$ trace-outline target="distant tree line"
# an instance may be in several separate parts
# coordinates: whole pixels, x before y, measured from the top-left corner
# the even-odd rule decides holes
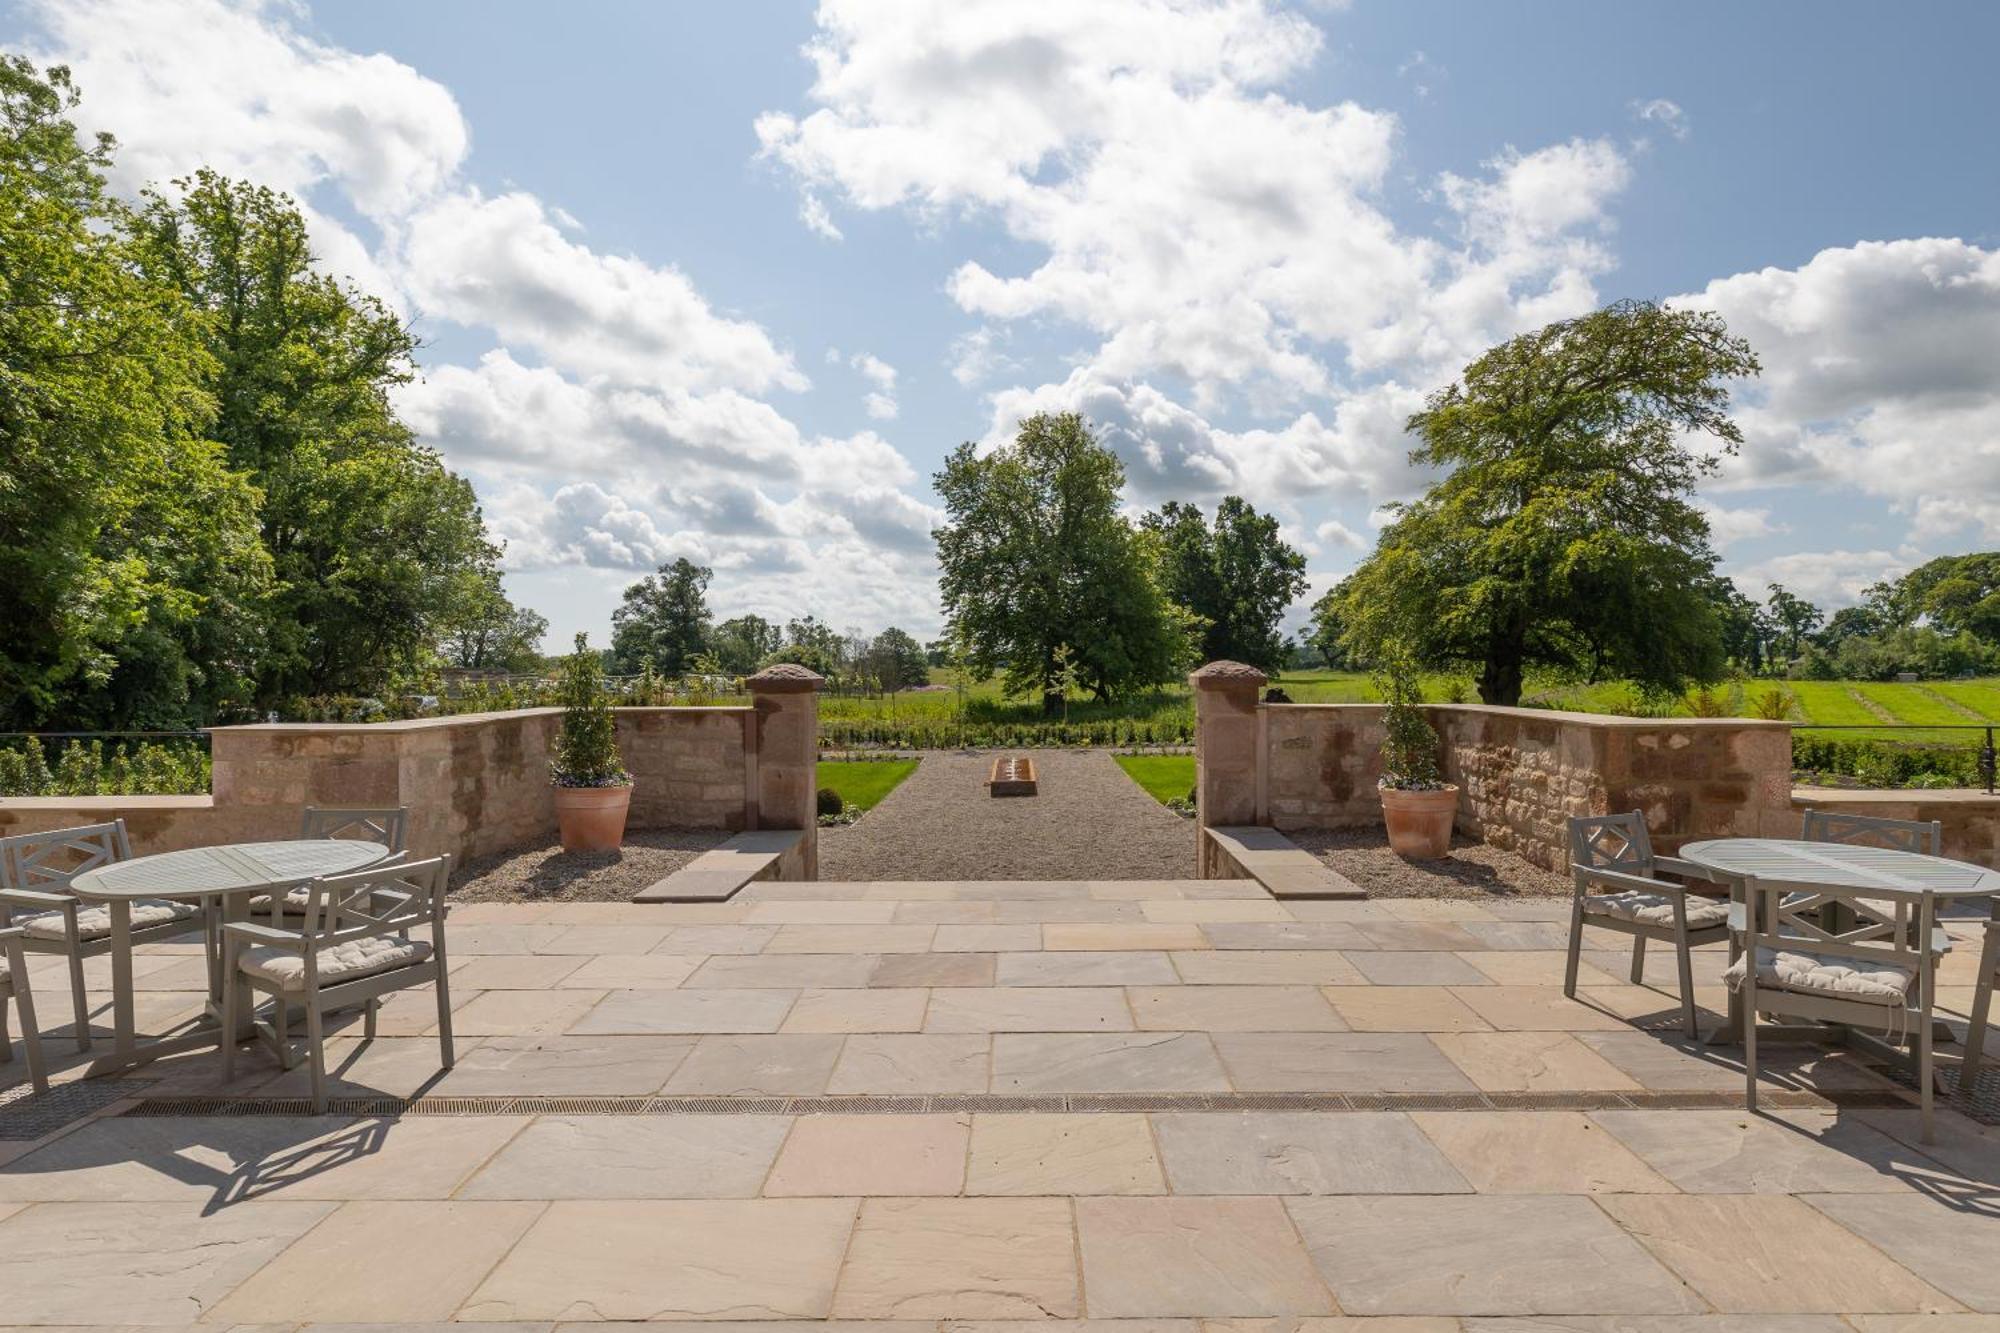
[[[305,221],[290,198],[204,171],[128,205],[107,191],[115,144],[109,136],[81,140],[69,116],[78,99],[67,70],[0,58],[0,635],[0,729],[175,727],[250,716],[293,696],[381,693],[455,658],[469,665],[510,665],[529,656],[543,626],[502,595],[497,556],[470,486],[416,440],[390,407],[389,390],[411,377],[415,338],[380,300],[314,270]]]

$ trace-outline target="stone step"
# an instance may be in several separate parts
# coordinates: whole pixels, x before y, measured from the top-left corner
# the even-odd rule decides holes
[[[1215,826],[1201,830],[1212,851],[1226,867],[1232,868],[1242,877],[1254,879],[1276,899],[1360,899],[1368,896],[1363,888],[1294,844],[1278,830],[1263,826]]]
[[[704,853],[679,870],[640,891],[632,901],[646,903],[720,902],[729,899],[745,885],[761,879],[775,878],[781,861],[800,845],[806,834],[801,830],[762,830],[736,834],[715,849]]]

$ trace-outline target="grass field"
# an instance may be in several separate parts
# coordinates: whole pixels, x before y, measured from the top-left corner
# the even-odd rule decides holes
[[[1195,782],[1195,761],[1192,755],[1118,755],[1116,760],[1129,776],[1158,801],[1187,800]]]
[[[819,787],[830,788],[838,793],[847,807],[867,810],[880,802],[916,769],[919,760],[861,760],[857,761],[825,761],[817,764],[817,779]]]

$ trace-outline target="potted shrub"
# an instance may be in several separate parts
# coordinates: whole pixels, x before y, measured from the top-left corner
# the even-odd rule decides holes
[[[1442,780],[1438,762],[1439,738],[1420,706],[1421,698],[1414,671],[1406,658],[1391,659],[1380,682],[1386,705],[1384,720],[1386,733],[1382,748],[1383,772],[1378,782],[1391,849],[1407,859],[1435,859],[1448,854],[1459,788]]]
[[[551,772],[561,844],[565,852],[617,850],[621,844],[631,796],[630,774],[624,769],[616,741],[614,720],[606,694],[601,660],[587,645],[587,635],[577,634],[574,652],[564,660],[559,695],[564,712]]]

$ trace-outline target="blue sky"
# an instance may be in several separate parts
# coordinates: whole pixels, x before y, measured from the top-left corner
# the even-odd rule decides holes
[[[1239,492],[1281,516],[1323,588],[1366,553],[1379,505],[1412,493],[1401,416],[1491,341],[1623,296],[1677,298],[1717,307],[1765,358],[1767,375],[1740,397],[1749,444],[1705,492],[1726,566],[1753,593],[1775,577],[1832,605],[1928,556],[2000,539],[2000,189],[1992,146],[2000,7],[1978,3],[1909,6],[1537,3],[1170,4],[762,3],[753,6],[356,0],[310,7],[211,0],[33,0],[9,11],[7,44],[75,65],[88,124],[120,135],[122,188],[208,165],[294,191],[311,208],[324,262],[395,302],[428,342],[403,411],[477,485],[509,547],[510,589],[551,618],[554,641],[605,629],[620,586],[682,553],[714,566],[717,613],[817,614],[847,628],[936,630],[929,474],[959,440],[997,441],[1021,411],[1084,409],[1126,459],[1134,504]]]

